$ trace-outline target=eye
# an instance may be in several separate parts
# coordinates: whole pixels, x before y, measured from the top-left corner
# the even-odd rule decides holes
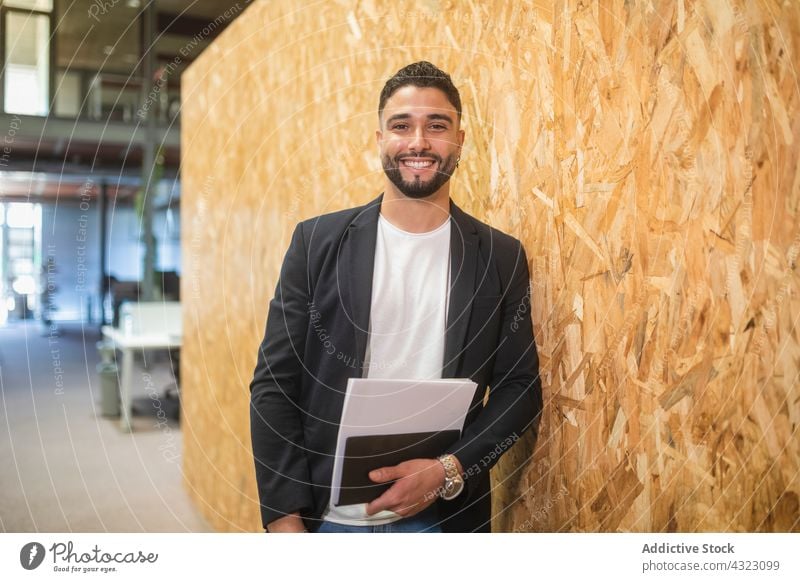
[[[404,123],[398,123],[393,125],[391,129],[395,131],[402,131],[406,129],[407,129],[408,125]]]
[[[433,124],[430,126],[432,130],[439,131],[443,131],[447,129],[446,125],[439,123],[435,123],[437,124]]]

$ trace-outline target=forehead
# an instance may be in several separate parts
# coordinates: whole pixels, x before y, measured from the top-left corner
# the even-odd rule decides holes
[[[444,93],[440,89],[431,87],[419,87],[408,85],[399,89],[386,101],[383,114],[384,118],[397,113],[404,113],[424,115],[431,113],[444,113],[452,115],[453,119],[457,119],[457,112]]]

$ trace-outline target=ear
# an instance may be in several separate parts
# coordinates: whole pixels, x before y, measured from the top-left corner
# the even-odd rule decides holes
[[[458,132],[458,139],[457,137],[458,143],[458,152],[460,156],[461,152],[465,138],[465,132],[463,129],[459,129]]]
[[[376,144],[380,149],[380,145],[382,140],[382,131],[380,130],[376,130],[375,133]]]

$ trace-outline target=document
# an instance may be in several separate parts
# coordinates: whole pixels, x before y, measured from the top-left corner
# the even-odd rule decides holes
[[[459,439],[468,410],[478,385],[467,379],[411,380],[358,379],[349,379],[343,408],[334,462],[331,498],[335,506],[369,502],[378,496],[391,484],[375,484],[367,477],[370,470],[416,458],[434,458]]]

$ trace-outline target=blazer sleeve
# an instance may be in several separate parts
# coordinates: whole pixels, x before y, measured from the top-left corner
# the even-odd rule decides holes
[[[265,334],[259,350],[253,379],[250,385],[251,396],[250,419],[256,478],[263,525],[294,512],[308,514],[313,506],[309,471],[305,450],[301,417],[300,398],[305,340],[308,324],[308,303],[310,294],[307,270],[307,256],[301,223],[296,228],[284,259],[274,297],[270,302]]]
[[[538,356],[532,329],[529,272],[526,255],[521,243],[517,242],[517,253],[510,253],[511,263],[509,282],[499,311],[503,320],[496,347],[496,355],[489,385],[489,396],[485,406],[475,420],[465,428],[461,439],[446,451],[454,454],[462,464],[466,483],[470,484],[470,477],[488,471],[511,445],[532,425],[542,409],[542,395]]]

